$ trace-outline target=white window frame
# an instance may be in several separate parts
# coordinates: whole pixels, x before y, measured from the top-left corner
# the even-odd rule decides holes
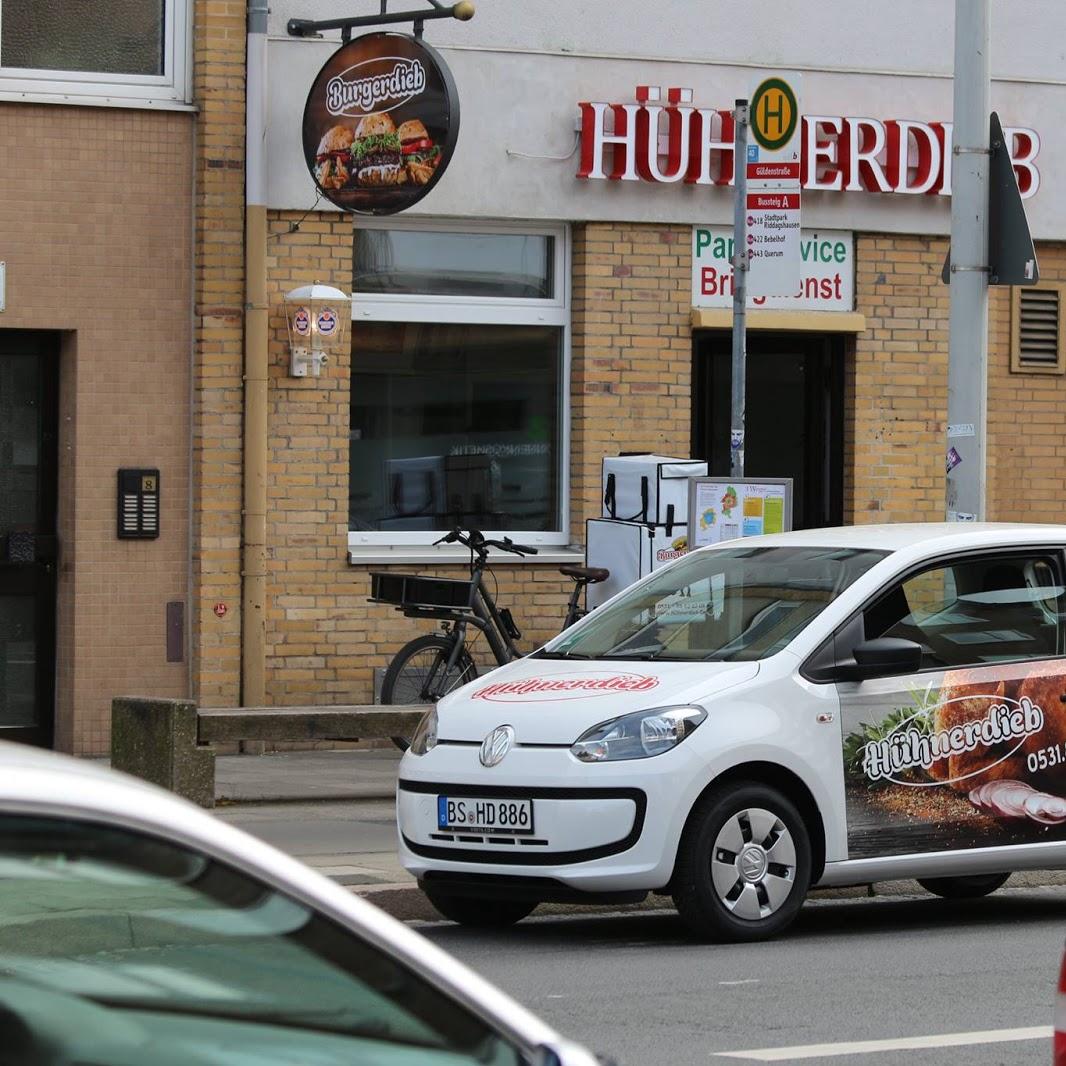
[[[163,75],[134,75],[100,72],[30,69],[5,66],[0,52],[0,100],[73,105],[191,110],[192,62],[192,0],[165,0],[164,14]]]
[[[556,290],[550,299],[532,299],[404,294],[352,294],[353,336],[360,322],[405,322],[555,326],[561,330],[559,409],[559,453],[560,527],[557,531],[482,530],[486,536],[499,539],[507,535],[518,542],[563,551],[569,545],[570,499],[570,379],[571,355],[570,292],[570,234],[568,226],[501,222],[483,223],[471,220],[375,219],[358,217],[355,230],[380,229],[489,234],[517,234],[554,237],[553,279]],[[431,548],[431,542],[446,531],[349,531],[348,540],[351,562],[400,556],[407,560],[456,554],[454,547]]]

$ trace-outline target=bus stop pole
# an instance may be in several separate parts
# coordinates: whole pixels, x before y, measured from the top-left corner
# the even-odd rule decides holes
[[[735,101],[734,166],[735,189],[734,200],[733,267],[734,273],[732,331],[730,445],[730,475],[735,479],[742,479],[744,475],[746,358],[746,305],[748,258],[747,251],[746,192],[748,121],[748,100],[740,99]]]

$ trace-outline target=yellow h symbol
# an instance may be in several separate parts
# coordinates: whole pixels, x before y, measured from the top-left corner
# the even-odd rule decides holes
[[[763,130],[770,136],[769,121],[772,117],[776,123],[776,129],[772,136],[780,136],[786,125],[785,111],[786,101],[783,93],[778,90],[772,90],[777,107],[771,108],[770,101],[770,92],[764,94],[761,102],[762,118],[761,125]]]

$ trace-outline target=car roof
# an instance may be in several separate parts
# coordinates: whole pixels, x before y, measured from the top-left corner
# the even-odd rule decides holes
[[[943,523],[898,523],[829,527],[767,535],[757,538],[757,546],[805,546],[850,548],[893,552],[920,548],[923,554],[946,552],[1000,545],[1066,542],[1066,525],[1026,523]],[[738,546],[739,542],[729,541],[713,547]]]

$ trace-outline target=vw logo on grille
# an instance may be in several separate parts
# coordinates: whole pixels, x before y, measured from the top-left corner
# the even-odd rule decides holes
[[[481,746],[479,756],[480,762],[486,767],[492,767],[500,763],[513,746],[515,735],[515,729],[510,725],[500,725],[487,735]]]

